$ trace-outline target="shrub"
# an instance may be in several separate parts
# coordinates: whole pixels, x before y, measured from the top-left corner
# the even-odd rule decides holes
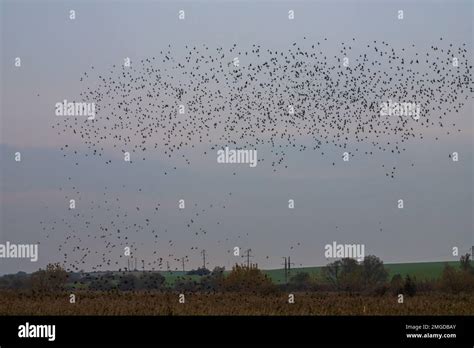
[[[45,270],[40,269],[32,274],[30,279],[32,291],[45,292],[55,292],[63,290],[68,279],[68,275],[66,271],[61,267],[59,263],[53,264],[48,264]]]
[[[203,291],[217,291],[221,289],[224,278],[224,274],[225,268],[223,267],[215,267],[213,271],[208,275],[201,278],[200,283],[200,289]]]
[[[118,285],[118,289],[124,291],[129,291],[137,289],[139,284],[138,278],[132,274],[124,274],[120,279]]]
[[[473,270],[471,265],[470,254],[468,253],[460,257],[460,268],[464,271],[473,273],[472,272]]]
[[[91,290],[98,291],[110,291],[117,288],[116,287],[116,286],[112,280],[107,278],[99,277],[101,278],[96,278],[91,281],[89,285],[89,289]]]
[[[357,263],[356,259],[346,258],[341,260],[341,268],[339,284],[340,285],[340,289],[351,292],[357,291],[361,291],[363,288],[363,267]]]
[[[415,295],[417,291],[415,280],[413,279],[408,275],[406,275],[405,281],[403,287],[403,293],[411,297]]]
[[[404,282],[402,276],[399,274],[395,274],[392,278],[390,282],[390,291],[393,295],[397,295],[403,293],[404,293],[404,288],[403,290],[404,284]]]
[[[299,272],[290,278],[289,287],[292,289],[299,291],[305,291],[310,289],[313,288],[314,283],[309,273],[305,272]]]
[[[138,283],[138,288],[147,290],[160,289],[162,288],[165,282],[165,277],[159,273],[157,272],[147,272],[142,274],[139,278]]]
[[[388,276],[388,272],[384,269],[383,261],[379,258],[373,255],[368,255],[370,256],[365,257],[362,263],[362,274],[365,285],[365,287],[369,287],[374,286],[381,285],[386,282]]]
[[[446,264],[443,271],[440,281],[440,286],[441,290],[451,293],[456,294],[463,292],[474,292],[474,276],[470,272],[466,270],[456,269]]]
[[[272,282],[271,279],[257,268],[235,265],[229,275],[223,279],[222,286],[224,291],[241,292],[249,292],[263,294],[267,294],[276,292],[277,288]]]
[[[174,285],[174,289],[179,292],[181,293],[186,292],[195,292],[200,290],[200,286],[198,282],[188,279],[178,279],[175,283]]]

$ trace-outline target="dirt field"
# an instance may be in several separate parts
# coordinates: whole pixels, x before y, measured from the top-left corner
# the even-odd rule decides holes
[[[185,304],[179,303],[178,294],[153,292],[149,293],[139,292],[120,293],[82,292],[76,293],[76,304],[69,303],[69,293],[55,296],[34,296],[30,294],[21,294],[10,291],[2,291],[0,295],[0,315],[474,315],[474,295],[450,295],[433,293],[418,295],[412,298],[405,298],[404,304],[399,304],[396,297],[392,296],[373,297],[333,293],[295,293],[295,304],[288,304],[288,294],[281,294],[265,296],[249,295],[235,293],[219,294],[185,294]]]

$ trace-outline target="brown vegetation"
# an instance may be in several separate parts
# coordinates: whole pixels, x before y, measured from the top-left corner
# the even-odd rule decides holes
[[[474,296],[466,294],[459,295],[432,293],[405,298],[404,304],[399,304],[395,295],[374,296],[352,295],[341,293],[295,293],[295,304],[288,304],[288,294],[270,294],[263,296],[252,294],[233,293],[199,294],[185,294],[185,304],[179,304],[178,293],[142,292],[102,292],[96,291],[76,292],[76,304],[69,303],[69,293],[39,296],[3,290],[0,294],[0,315],[474,315]]]

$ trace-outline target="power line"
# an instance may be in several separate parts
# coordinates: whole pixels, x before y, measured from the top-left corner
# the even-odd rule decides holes
[[[290,256],[288,256],[288,265],[287,270],[288,268],[288,274],[290,274],[291,269],[291,265],[293,265],[295,264],[291,262]]]
[[[250,269],[250,258],[252,258],[255,256],[251,255],[250,256],[251,250],[252,249],[248,249],[244,252],[246,253],[247,263],[247,268]]]
[[[203,257],[203,269],[207,268],[206,267],[206,251],[204,248],[201,253]]]
[[[293,265],[295,264],[291,262],[291,260],[290,256],[286,257],[281,257],[284,259],[284,263],[281,264],[284,265],[284,271],[285,283],[288,284],[288,279],[291,269],[291,265]]]

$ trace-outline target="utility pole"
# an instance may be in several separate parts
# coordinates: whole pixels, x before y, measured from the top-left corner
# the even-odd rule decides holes
[[[250,269],[250,258],[254,257],[251,254],[250,256],[251,250],[252,249],[247,249],[246,252],[247,264],[247,268]]]
[[[144,273],[145,271],[145,262],[142,258],[142,267]]]
[[[185,259],[186,258],[182,257],[182,269],[184,273],[185,271]]]
[[[207,268],[206,267],[206,251],[204,248],[201,253],[203,257],[203,269]]]
[[[131,271],[130,270],[130,260],[131,259],[127,258],[127,272]]]
[[[290,261],[290,256],[288,256],[288,265],[287,269],[288,271],[288,275],[290,275],[291,268],[292,267],[290,266],[295,264]]]
[[[169,261],[166,261],[167,266],[167,270],[169,273],[170,270]]]
[[[286,257],[282,257],[284,260],[284,270],[285,282],[287,285],[287,259]]]

